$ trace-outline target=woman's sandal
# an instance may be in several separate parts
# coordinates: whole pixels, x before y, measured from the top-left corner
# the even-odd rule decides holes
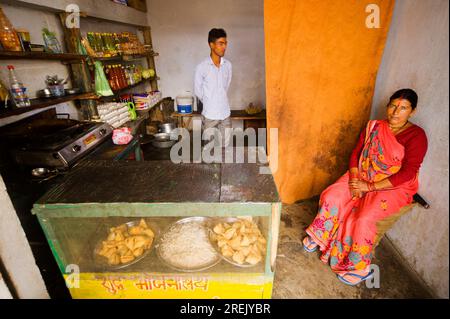
[[[305,251],[309,252],[313,252],[317,250],[318,244],[313,241],[309,236],[306,236],[303,240],[303,247]]]
[[[341,276],[342,275],[337,275],[338,279],[342,282],[348,285],[353,286],[357,285],[364,281],[373,277],[374,271],[372,270],[365,276],[361,276],[357,274],[351,273],[347,273]],[[349,281],[344,278],[346,276],[352,276],[358,278],[359,278],[359,280],[354,282]]]

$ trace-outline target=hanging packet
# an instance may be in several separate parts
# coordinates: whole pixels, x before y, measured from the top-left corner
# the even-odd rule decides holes
[[[113,95],[113,93],[106,78],[106,76],[103,70],[103,66],[101,62],[97,60],[94,64],[95,68],[95,86],[96,94],[102,96],[109,96]]]

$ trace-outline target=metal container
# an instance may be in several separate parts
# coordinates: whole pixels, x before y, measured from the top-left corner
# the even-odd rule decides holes
[[[153,224],[146,221],[146,222],[149,227],[153,232],[155,236],[149,249],[145,250],[143,254],[135,259],[128,263],[116,265],[112,265],[108,264],[106,258],[102,256],[98,255],[98,251],[100,250],[103,242],[107,236],[107,234],[103,232],[98,234],[99,236],[97,243],[93,252],[93,259],[96,266],[101,269],[108,270],[116,270],[126,268],[140,261],[146,257],[155,247],[155,243],[158,237],[159,233],[158,228]],[[125,223],[128,228],[139,225],[139,221],[132,221]]]
[[[166,148],[170,147],[176,143],[177,142],[176,140],[172,140],[169,133],[158,133],[154,135],[154,139],[152,141],[152,145],[158,148]]]
[[[234,217],[227,217],[225,218],[217,218],[211,219],[209,230],[209,238],[211,243],[223,260],[235,266],[243,268],[248,268],[257,266],[261,263],[262,263],[266,262],[263,260],[256,264],[252,264],[246,263],[240,264],[236,262],[231,258],[223,256],[218,246],[216,241],[211,238],[214,233],[212,229],[219,223],[233,223],[241,221],[242,219]],[[261,230],[261,225],[256,221],[252,221],[257,225]]]
[[[163,123],[159,125],[159,132],[164,133],[168,133],[170,134],[176,127],[174,123]]]
[[[65,89],[65,93],[69,95],[72,94],[77,94],[81,92],[82,91],[78,88],[72,88],[70,89]]]
[[[50,90],[51,89],[46,88],[44,89],[39,90],[36,92],[36,96],[39,98],[53,97],[51,96],[53,96]]]

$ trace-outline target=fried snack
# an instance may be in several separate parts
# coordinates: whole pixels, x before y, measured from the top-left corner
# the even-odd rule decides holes
[[[121,260],[120,257],[118,253],[116,253],[112,254],[109,258],[108,256],[108,263],[111,265],[116,265],[120,264]]]
[[[113,265],[126,264],[143,255],[146,250],[150,249],[154,239],[154,233],[142,218],[137,226],[129,227],[125,224],[115,227],[110,228],[110,230],[106,240],[102,242],[101,248],[95,253],[106,258],[109,265]]]
[[[237,251],[233,254],[232,259],[239,264],[243,264],[245,260],[245,257],[243,253],[238,251]]]
[[[246,257],[245,262],[249,263],[253,265],[254,265],[260,262],[262,258],[262,256],[258,254],[251,253]]]
[[[222,255],[226,257],[232,257],[234,253],[233,249],[227,245],[224,245],[221,250]]]
[[[215,225],[211,234],[211,240],[216,243],[222,255],[227,258],[231,259],[235,262],[240,265],[246,264],[255,265],[262,261],[266,253],[266,240],[261,233],[257,225],[250,220],[246,219],[240,219],[233,223],[219,223]]]
[[[223,225],[224,224],[218,224],[214,227],[213,231],[217,234],[220,235],[224,233],[225,229]]]
[[[233,238],[233,237],[236,233],[236,229],[234,228],[230,228],[226,230],[223,235],[225,239],[229,240]]]
[[[246,257],[250,254],[251,250],[251,247],[249,246],[245,247],[240,247],[240,250],[238,251],[242,252],[242,254]]]

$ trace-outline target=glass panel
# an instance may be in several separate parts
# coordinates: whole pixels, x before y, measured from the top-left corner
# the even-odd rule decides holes
[[[117,227],[125,223],[134,222],[138,224],[141,218],[137,217],[103,217],[93,218],[59,217],[45,218],[46,227],[51,226],[52,231],[49,235],[53,237],[51,241],[62,263],[61,267],[65,269],[67,265],[72,264],[78,265],[81,273],[88,273],[92,272],[101,273],[107,272],[126,273],[184,273],[173,269],[160,260],[155,247],[162,235],[172,224],[187,217],[185,216],[177,217],[143,217],[147,224],[155,234],[154,242],[148,252],[137,258],[135,263],[129,265],[119,269],[118,266],[109,266],[106,258],[98,255],[94,251],[102,246],[102,242],[106,241],[112,227]],[[263,256],[263,260],[251,267],[239,267],[221,259],[220,262],[208,269],[194,272],[196,273],[265,273],[265,267],[268,256]],[[270,216],[253,216],[252,218],[268,242],[269,235]],[[208,218],[210,228],[224,220],[219,217]]]

